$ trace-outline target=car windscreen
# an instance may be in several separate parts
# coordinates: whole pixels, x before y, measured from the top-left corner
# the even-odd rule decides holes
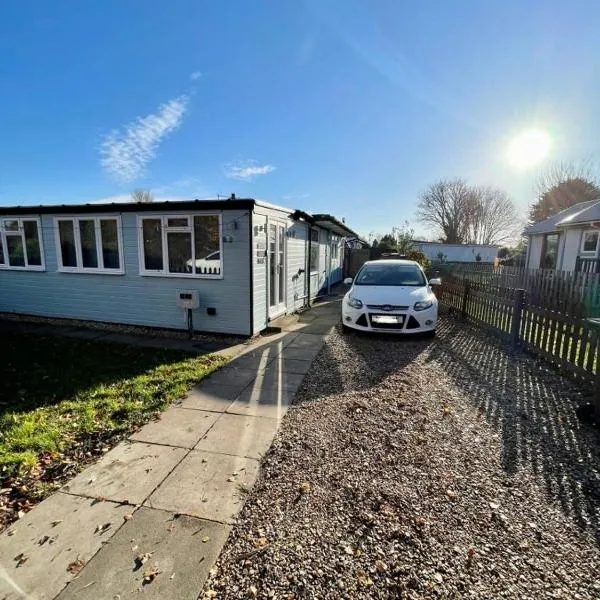
[[[372,265],[365,265],[358,274],[354,283],[356,285],[385,286],[423,286],[427,284],[422,271],[418,266],[409,264],[374,264]]]

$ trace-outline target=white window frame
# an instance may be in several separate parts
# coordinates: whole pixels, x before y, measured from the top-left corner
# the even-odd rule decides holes
[[[121,217],[118,215],[89,215],[85,214],[80,216],[58,216],[54,218],[54,225],[56,246],[57,262],[57,271],[64,273],[78,273],[110,275],[121,275],[125,274]],[[104,268],[100,222],[104,220],[112,220],[117,222],[117,237],[120,269]],[[79,222],[82,221],[94,221],[97,258],[98,267],[83,267],[83,263]],[[59,228],[59,221],[71,221],[73,224],[74,240],[77,266],[73,267],[63,265]]]
[[[320,258],[320,231],[318,228],[312,227],[310,231],[311,251],[313,246],[316,246],[317,250],[316,254],[317,256],[317,263],[316,270],[312,270],[311,260],[311,256],[309,254],[309,270],[311,275],[319,274]],[[317,233],[316,234],[317,240],[313,240],[313,232]]]
[[[40,271],[46,271],[41,223],[41,219],[37,217],[20,217],[2,216],[0,219],[0,242],[4,259],[4,263],[0,263],[0,270]],[[40,251],[41,265],[29,265],[26,247],[25,234],[23,224],[25,222],[33,222],[37,223],[38,243]],[[9,264],[7,237],[16,236],[20,236],[24,251],[25,266],[13,266]],[[4,223],[5,220],[18,221],[18,232],[5,230]]]
[[[580,255],[587,256],[596,256],[597,254],[600,241],[600,230],[589,229],[582,232],[580,247]],[[584,248],[585,241],[585,237],[587,233],[591,233],[596,235],[596,248],[592,251],[585,251]]]
[[[223,279],[224,273],[223,240],[223,227],[222,212],[211,212],[207,213],[169,214],[159,214],[145,213],[137,216],[139,275],[144,276],[178,278],[201,279],[211,279],[216,280]],[[219,218],[219,236],[220,274],[172,273],[168,271],[168,258],[167,233],[172,232],[191,233],[192,262],[196,261],[195,252],[194,217],[215,217]],[[161,237],[163,270],[146,270],[145,265],[143,230],[143,222],[145,220],[161,220]],[[168,227],[168,219],[182,219],[188,218],[188,226]]]

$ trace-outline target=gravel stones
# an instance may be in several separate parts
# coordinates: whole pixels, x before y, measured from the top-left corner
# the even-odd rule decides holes
[[[443,317],[435,341],[333,333],[315,361],[263,464],[260,476],[200,597],[237,598],[582,598],[599,598],[600,549],[600,445],[597,431],[580,426],[574,412],[583,394],[571,383],[528,355],[508,353],[498,341],[488,339],[482,330]]]

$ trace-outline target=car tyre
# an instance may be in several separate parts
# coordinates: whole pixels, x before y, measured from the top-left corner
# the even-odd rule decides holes
[[[343,335],[347,335],[347,334],[351,333],[351,328],[346,325],[347,324],[342,323],[341,326],[341,331]]]
[[[435,338],[436,334],[436,330],[435,329],[424,333],[423,332],[423,337],[427,339],[431,339]]]

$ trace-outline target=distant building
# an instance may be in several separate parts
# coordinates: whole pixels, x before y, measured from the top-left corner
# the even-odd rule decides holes
[[[417,241],[416,246],[431,262],[466,263],[478,262],[485,263],[493,263],[497,257],[499,246],[495,245],[471,244],[449,244],[437,242]]]

